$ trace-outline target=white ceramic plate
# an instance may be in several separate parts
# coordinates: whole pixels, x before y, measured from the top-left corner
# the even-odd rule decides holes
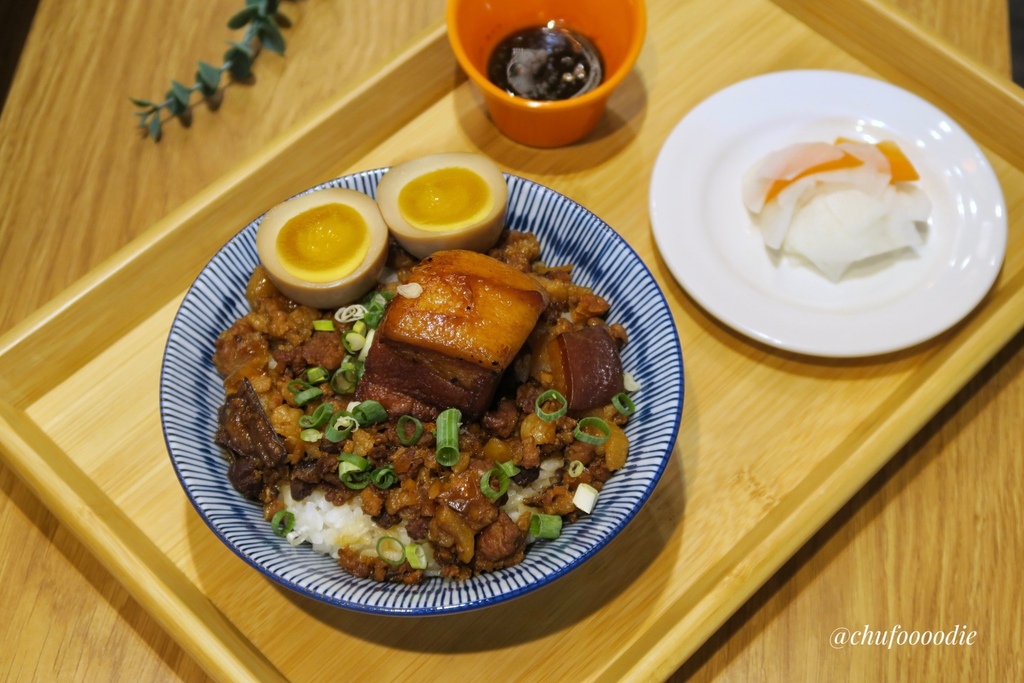
[[[768,345],[800,353],[830,357],[866,356],[898,350],[925,341],[953,326],[977,305],[994,282],[1005,255],[1007,225],[1004,200],[998,181],[982,151],[950,117],[926,101],[893,85],[859,75],[826,71],[789,71],[764,75],[734,84],[704,100],[687,114],[667,138],[656,162],[650,192],[652,230],[666,263],[679,283],[705,310],[739,332]],[[741,178],[746,169],[768,152],[801,141],[832,141],[840,135],[864,141],[895,140],[917,168],[933,206],[924,245],[871,265],[854,267],[838,282],[832,282],[810,266],[768,251],[741,202]]]

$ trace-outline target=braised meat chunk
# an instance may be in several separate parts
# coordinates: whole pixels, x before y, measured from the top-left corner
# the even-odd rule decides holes
[[[238,392],[228,397],[218,412],[219,427],[215,436],[215,442],[227,449],[233,458],[228,474],[233,486],[248,499],[258,499],[263,483],[262,471],[280,467],[287,455],[287,449],[268,418],[257,395],[248,379],[244,379]]]
[[[623,370],[616,343],[605,326],[592,326],[561,333],[550,342],[548,351],[554,386],[567,398],[569,411],[577,412],[608,404],[615,395],[623,391]]]
[[[493,571],[499,568],[516,564],[522,560],[526,545],[526,535],[505,512],[501,512],[498,519],[482,531],[477,538],[476,545],[476,553],[474,559],[474,568],[478,571]]]
[[[387,408],[406,399],[407,407],[422,414],[450,407],[458,407],[467,418],[476,419],[488,409],[502,376],[528,338],[547,302],[545,291],[534,278],[486,255],[468,251],[450,250],[435,253],[413,268],[409,282],[421,285],[423,292],[414,298],[397,297],[391,303],[366,360],[365,372],[356,393],[356,399],[376,398]]]

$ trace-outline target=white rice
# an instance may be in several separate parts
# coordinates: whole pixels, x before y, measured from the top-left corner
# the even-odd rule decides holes
[[[329,502],[322,491],[317,490],[301,501],[292,500],[289,487],[283,487],[279,499],[295,517],[294,529],[286,537],[292,546],[309,543],[314,551],[337,559],[339,549],[345,547],[367,557],[375,557],[377,541],[383,536],[395,537],[407,546],[416,542],[408,534],[404,520],[387,530],[381,528],[361,508],[361,502],[358,496],[341,506]],[[501,508],[516,522],[523,513],[531,510],[524,502],[527,498],[538,495],[552,485],[555,474],[564,464],[563,458],[549,458],[541,463],[538,478],[525,488],[510,482],[507,501]],[[420,543],[427,556],[427,575],[439,575],[440,567],[435,560],[430,543]],[[532,542],[534,537],[528,536],[528,542]]]
[[[541,494],[544,490],[552,485],[555,474],[559,468],[563,467],[565,461],[561,458],[550,458],[543,461],[540,466],[538,478],[526,487],[521,487],[511,482],[507,492],[509,500],[500,508],[506,512],[513,521],[517,523],[522,513],[532,511],[523,501],[527,498]],[[533,538],[531,536],[527,541],[532,542]]]

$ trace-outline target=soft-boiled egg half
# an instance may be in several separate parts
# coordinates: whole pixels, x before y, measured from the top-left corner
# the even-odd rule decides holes
[[[257,230],[256,245],[259,256],[268,273],[269,278],[282,294],[299,303],[322,309],[337,307],[355,301],[373,287],[386,261],[388,242],[388,230],[375,201],[359,191],[340,188],[326,188],[287,200],[269,210],[264,216]]]
[[[481,155],[472,153],[440,153],[419,158],[393,166],[382,177],[377,188],[377,200],[384,219],[398,243],[417,258],[424,258],[437,250],[464,249],[483,252],[495,245],[503,229],[506,209],[507,188],[504,176],[493,161]]]

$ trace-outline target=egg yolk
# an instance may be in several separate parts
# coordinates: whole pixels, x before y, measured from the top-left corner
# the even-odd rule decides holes
[[[311,208],[290,218],[282,227],[278,235],[276,244],[278,256],[285,270],[297,278],[316,283],[335,281],[352,273],[364,260],[369,250],[370,236],[366,221],[358,211],[349,205],[332,203]]]
[[[398,208],[405,219],[416,228],[435,232],[452,230],[475,224],[486,217],[490,213],[493,203],[491,191],[485,180],[469,169],[458,167],[441,168],[419,176],[406,184],[399,193]]]

